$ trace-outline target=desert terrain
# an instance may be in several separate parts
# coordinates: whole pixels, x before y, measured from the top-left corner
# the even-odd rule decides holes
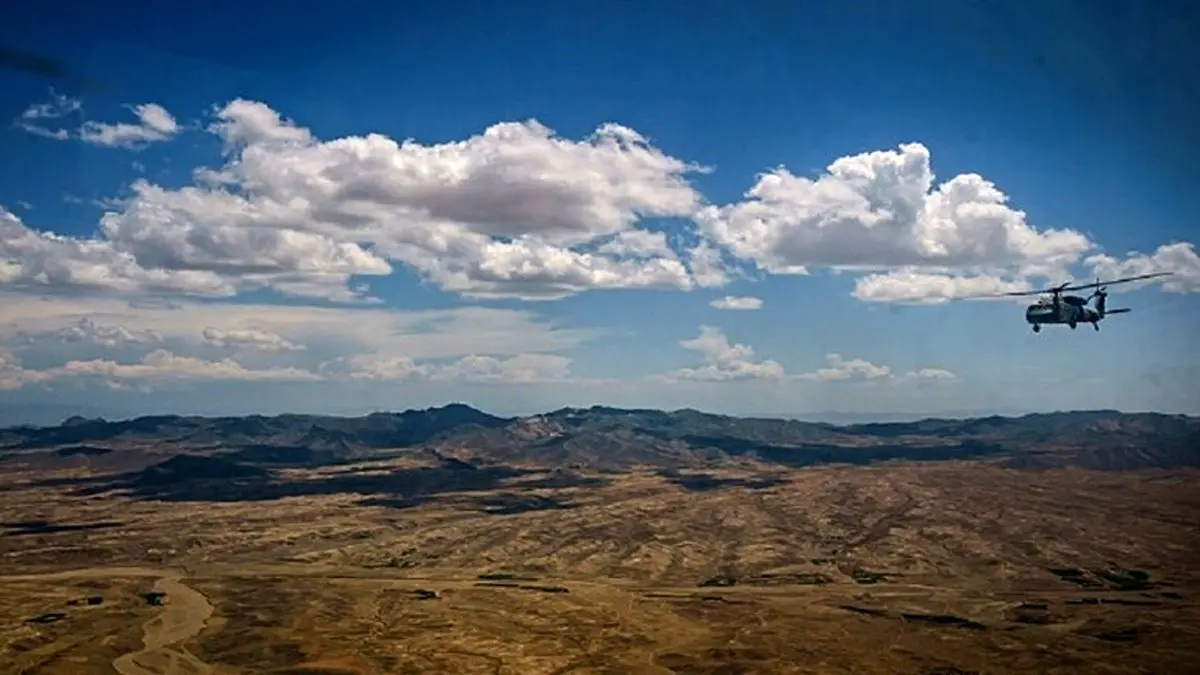
[[[270,673],[700,674],[767,673],[1200,673],[1200,426],[1194,418],[1097,413],[848,427],[653,411],[573,410],[509,420],[454,406],[346,421],[329,418],[147,418],[124,423],[78,420],[53,428],[0,432],[0,673],[147,675]]]

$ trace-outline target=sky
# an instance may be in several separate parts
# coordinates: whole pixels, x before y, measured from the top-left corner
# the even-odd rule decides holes
[[[1000,413],[1105,408],[1200,414],[1200,355],[1188,346],[1200,323],[1200,262],[1195,247],[1200,204],[1193,196],[1200,104],[1196,9],[1183,3],[962,1],[798,3],[751,1],[403,3],[353,1],[283,13],[274,2],[214,0],[201,6],[131,0],[118,9],[50,1],[9,9],[0,32],[0,233],[0,409],[7,424],[77,413],[118,417],[155,413],[233,414],[293,411],[353,414],[464,402],[504,415],[599,404],[761,415]],[[1093,328],[1052,326],[1035,335],[1023,319],[1028,298],[980,299],[975,296],[1154,272],[1173,276],[1112,287],[1108,305],[1134,308]]]

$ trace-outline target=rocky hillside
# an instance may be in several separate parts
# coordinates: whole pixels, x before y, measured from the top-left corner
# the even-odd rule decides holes
[[[540,415],[517,418],[500,418],[459,403],[442,407],[352,418],[304,415],[226,417],[218,418],[159,416],[120,421],[74,418],[56,427],[22,427],[0,430],[0,461],[47,455],[61,461],[102,461],[110,451],[130,450],[213,456],[254,466],[315,466],[418,453],[446,462],[621,470],[639,466],[672,469],[750,462],[791,468],[833,463],[863,464],[888,460],[931,461],[979,458],[1028,469],[1070,466],[1111,470],[1200,466],[1200,418],[1175,415],[1089,411],[956,420],[930,419],[915,422],[839,425],[764,418],[742,418],[685,410],[632,410],[604,407],[566,408]]]

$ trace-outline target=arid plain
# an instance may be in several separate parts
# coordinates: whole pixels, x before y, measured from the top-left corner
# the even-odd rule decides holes
[[[239,673],[478,673],[522,675],[583,673],[1200,673],[1200,470],[1186,466],[1102,469],[1071,465],[1027,467],[1009,454],[973,458],[781,467],[754,456],[702,452],[632,457],[629,429],[559,427],[540,440],[524,438],[551,421],[495,424],[509,438],[441,436],[396,452],[361,452],[342,443],[338,461],[256,463],[227,461],[221,444],[118,436],[90,446],[27,442],[0,458],[0,673],[234,674]],[[569,463],[511,449],[513,436],[534,444],[565,433],[575,445]],[[624,458],[625,468],[583,460],[600,437],[622,439],[594,456]]]

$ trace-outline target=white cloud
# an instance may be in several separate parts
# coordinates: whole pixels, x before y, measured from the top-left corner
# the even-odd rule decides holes
[[[474,307],[406,312],[373,307],[341,308],[185,301],[134,304],[111,298],[76,299],[64,297],[0,293],[0,354],[4,355],[2,377],[5,388],[85,377],[159,382],[169,380],[335,381],[416,379],[443,382],[550,384],[555,383],[594,384],[602,381],[577,378],[569,373],[570,358],[558,353],[601,335],[597,331],[560,327],[527,311]],[[116,361],[96,352],[98,358],[78,358],[64,362],[59,350],[65,341],[83,347],[125,348],[126,361],[130,350],[145,351],[131,362]],[[213,348],[234,350],[233,359],[204,358]],[[32,363],[47,364],[33,369]]]
[[[91,144],[132,149],[138,149],[150,143],[166,141],[174,137],[180,130],[178,122],[165,108],[155,103],[147,103],[131,106],[131,110],[137,119],[136,123],[109,123],[94,121],[85,121],[77,128],[58,127],[53,129],[45,123],[68,117],[82,114],[82,100],[58,94],[51,89],[51,100],[29,106],[15,122],[14,126],[29,133],[56,140],[65,140],[74,137]]]
[[[243,381],[313,381],[321,379],[318,374],[302,369],[288,367],[248,368],[230,358],[213,361],[177,355],[165,349],[157,349],[147,354],[138,363],[121,363],[106,359],[72,360],[59,366],[36,370],[26,369],[10,363],[6,372],[0,373],[4,388],[12,389],[31,384],[42,384],[66,379],[95,378],[101,381],[122,380],[136,380],[144,383],[174,380]]]
[[[890,379],[892,375],[890,368],[886,366],[877,365],[860,358],[846,360],[839,354],[833,353],[825,356],[829,366],[807,373],[797,375],[798,378],[823,382],[848,381],[869,381]]]
[[[680,342],[681,347],[702,353],[703,364],[697,367],[680,369],[651,376],[650,380],[671,382],[692,381],[723,382],[739,380],[772,380],[780,382],[794,382],[803,381],[821,383],[846,382],[870,382],[874,383],[916,381],[953,381],[957,377],[946,369],[929,367],[913,370],[898,376],[889,367],[875,364],[862,358],[847,359],[836,353],[826,355],[827,366],[807,373],[789,374],[778,361],[757,359],[753,348],[746,344],[732,344],[720,329],[710,326],[701,326],[698,337]]]
[[[50,91],[51,101],[31,105],[25,109],[19,119],[24,120],[35,120],[58,119],[75,113],[81,110],[82,102],[78,99],[59,94],[52,89]]]
[[[188,265],[190,269],[232,269],[244,274],[264,263],[269,270],[336,267],[354,274],[373,273],[379,256],[404,264],[440,287],[469,296],[557,298],[594,288],[691,288],[695,281],[661,235],[634,227],[644,217],[687,217],[702,201],[685,176],[702,168],[664,154],[631,129],[608,123],[582,142],[563,139],[536,121],[497,124],[466,140],[428,146],[375,134],[322,141],[261,103],[236,100],[218,109],[211,130],[225,140],[228,162],[222,167],[197,171],[198,184],[172,191],[140,180],[123,209],[104,215],[104,236],[150,267]]]
[[[150,143],[170,140],[179,132],[179,125],[173,116],[162,106],[154,103],[146,103],[133,106],[132,110],[137,118],[137,123],[107,123],[92,121],[85,122],[79,130],[80,139],[88,143],[110,147],[120,147],[130,149],[138,149]]]
[[[701,326],[697,337],[688,340],[680,341],[680,345],[686,349],[699,352],[702,356],[703,365],[695,368],[685,368],[676,370],[659,377],[672,380],[724,381],[746,379],[778,379],[784,377],[784,369],[778,362],[771,360],[756,360],[753,348],[745,344],[731,344],[725,334],[718,328],[710,326]]]
[[[180,355],[159,347],[137,361],[126,363],[104,358],[71,360],[57,366],[39,369],[27,369],[9,352],[0,352],[0,389],[7,390],[65,380],[91,379],[109,387],[124,381],[136,382],[143,391],[152,391],[155,384],[170,381],[278,382],[396,381],[455,382],[459,383],[525,385],[568,384],[605,384],[611,381],[574,378],[569,371],[571,358],[554,354],[524,354],[508,357],[470,355],[449,361],[421,362],[408,357],[385,357],[374,355],[356,355],[325,362],[314,368],[287,366],[249,367],[232,358],[212,360]]]
[[[1148,255],[1136,252],[1130,252],[1123,261],[1104,254],[1097,254],[1086,259],[1085,263],[1091,267],[1095,276],[1103,280],[1157,273],[1171,273],[1172,276],[1143,281],[1131,282],[1125,288],[1135,288],[1152,284],[1161,284],[1164,291],[1178,293],[1200,293],[1200,259],[1192,243],[1179,242],[1161,246],[1152,254]]]
[[[598,252],[616,256],[646,258],[661,257],[674,260],[677,256],[674,250],[669,245],[664,232],[632,229],[620,232],[609,241],[600,246]]]
[[[81,110],[82,104],[80,100],[56,93],[52,88],[50,92],[51,101],[30,105],[13,123],[14,127],[35,135],[55,140],[67,140],[70,136],[70,132],[66,129],[60,128],[56,129],[45,126],[46,122],[56,120],[76,114]]]
[[[77,238],[34,230],[13,213],[0,206],[0,285],[59,288],[71,287],[124,292],[169,292],[200,296],[229,297],[253,289],[272,288],[285,294],[343,300],[362,299],[362,291],[346,287],[352,275],[380,275],[392,272],[386,261],[353,244],[337,243],[318,235],[288,231],[224,229],[192,231],[152,227],[168,218],[160,211],[126,211],[127,217],[140,218],[140,227],[132,232],[121,229],[124,221],[110,213],[101,220],[107,236],[90,238]],[[139,182],[134,191],[154,189]]]
[[[207,344],[219,347],[237,349],[245,349],[264,352],[280,352],[301,351],[305,349],[304,345],[297,344],[274,332],[253,328],[224,330],[216,327],[208,326],[202,332],[203,340]]]
[[[725,297],[712,300],[709,304],[716,309],[741,311],[758,310],[763,306],[763,302],[760,298],[749,296],[725,296]]]
[[[703,201],[686,176],[707,169],[667,155],[633,130],[616,124],[602,124],[591,137],[578,141],[561,138],[536,121],[499,123],[466,140],[431,145],[374,134],[323,141],[263,104],[239,99],[217,109],[209,130],[225,142],[226,164],[195,170],[196,184],[172,190],[139,178],[126,199],[109,203],[95,238],[62,237],[7,254],[7,282],[79,284],[131,290],[153,278],[179,292],[227,296],[265,287],[288,294],[347,300],[365,295],[351,277],[392,273],[391,261],[399,262],[440,287],[466,296],[554,299],[597,288],[664,288],[681,290],[723,283],[711,250],[697,247],[693,259],[682,260],[663,234],[636,227],[643,218],[689,217]],[[148,104],[137,108],[140,126],[88,124],[85,139],[109,145],[169,137],[178,127],[165,110]],[[46,259],[64,259],[56,276],[36,273]],[[89,256],[90,279],[82,276],[71,258]],[[31,242],[43,234],[11,222]]]
[[[109,347],[129,345],[161,343],[164,339],[161,333],[153,329],[133,330],[117,325],[100,324],[87,317],[82,317],[73,323],[41,336],[31,336],[26,339],[36,340],[48,337],[64,342],[84,342]]]
[[[521,354],[515,356],[500,358],[490,356],[470,355],[448,362],[421,363],[407,357],[392,357],[354,356],[339,362],[327,364],[323,370],[332,376],[356,380],[393,381],[404,380],[419,380],[433,382],[457,382],[483,384],[491,383],[506,384],[602,384],[610,381],[574,377],[570,372],[571,359],[562,355],[550,354]]]
[[[438,310],[403,311],[363,306],[353,308],[292,306],[257,303],[206,302],[181,300],[170,303],[131,303],[112,298],[73,298],[0,292],[0,344],[23,343],[23,335],[46,333],[77,325],[83,318],[134,333],[152,331],[173,343],[202,343],[206,328],[240,336],[255,331],[274,334],[295,345],[306,345],[309,359],[352,354],[421,359],[444,359],[473,355],[504,356],[565,351],[602,335],[598,330],[563,327],[530,311],[465,306]]]
[[[935,184],[929,150],[917,143],[835,159],[816,179],[798,177],[781,167],[760,176],[741,202],[709,206],[688,180],[708,168],[669,155],[636,131],[615,123],[602,124],[587,139],[567,140],[535,120],[497,123],[464,140],[428,144],[373,134],[324,140],[263,103],[237,99],[215,108],[207,129],[225,145],[222,165],[194,169],[194,184],[176,188],[137,179],[124,199],[108,201],[94,237],[52,237],[13,220],[5,225],[24,244],[6,249],[0,282],[180,293],[225,297],[268,288],[289,295],[346,301],[370,299],[369,287],[358,278],[391,275],[402,265],[432,285],[464,296],[482,298],[557,299],[593,289],[688,289],[722,287],[741,273],[738,262],[775,274],[803,274],[813,265],[864,273],[854,295],[868,301],[937,302],[985,290],[1029,287],[1032,277],[1063,277],[1096,245],[1077,231],[1034,228],[997,187],[976,174],[963,174]],[[171,137],[180,126],[160,105],[135,106],[138,125],[87,123],[85,139],[114,146]],[[77,102],[61,98],[26,112],[35,119],[78,111]],[[653,219],[696,220],[671,237],[654,227]]]
[[[0,284],[29,287],[77,287],[131,292],[173,291],[200,295],[227,296],[236,293],[236,286],[211,270],[147,268],[140,264],[133,255],[102,239],[82,239],[34,230],[26,226],[18,216],[0,206]]]
[[[906,373],[904,377],[911,379],[938,381],[949,381],[957,379],[957,375],[947,370],[938,368],[922,368]]]
[[[940,368],[919,368],[900,375],[895,374],[888,366],[879,365],[862,358],[845,359],[842,355],[836,353],[826,354],[827,366],[811,372],[795,375],[797,379],[828,383],[835,382],[867,382],[872,383],[914,381],[945,382],[956,380],[957,376],[950,371]]]
[[[732,279],[733,273],[725,263],[720,249],[703,240],[688,250],[691,272],[697,286],[705,288],[715,288],[724,286]]]
[[[596,289],[690,289],[723,287],[739,277],[805,273],[822,266],[855,278],[854,296],[862,301],[927,303],[1039,287],[1085,268],[1106,277],[1172,270],[1164,291],[1200,292],[1200,260],[1189,242],[1113,258],[1079,232],[1034,227],[995,185],[972,173],[935,183],[928,149],[918,144],[835,159],[823,174],[809,180],[779,168],[760,176],[743,200],[710,206],[690,182],[704,167],[673,156],[627,126],[603,123],[587,138],[564,138],[536,121],[497,123],[459,140],[429,143],[374,134],[325,139],[260,102],[236,100],[215,108],[207,130],[225,152],[212,166],[195,167],[189,185],[161,185],[141,177],[120,197],[89,201],[104,210],[93,233],[64,235],[83,231],[77,223],[40,222],[43,210],[0,213],[0,387],[87,380],[134,388],[184,380],[375,382],[469,383],[589,384],[607,382],[574,375],[569,350],[597,336],[597,331],[564,328],[532,312],[472,307],[407,313],[373,305],[322,307],[237,302],[244,294],[270,290],[301,300],[363,301],[373,299],[365,281],[409,270],[428,285],[469,298],[556,299]],[[791,371],[707,325],[681,346],[699,356],[692,365],[657,377],[668,381],[778,381],[800,390],[838,382],[914,383],[955,381],[955,374],[935,365],[907,371],[834,354]],[[177,120],[154,103],[134,107],[137,123],[79,123],[80,102],[56,95],[51,102],[29,108],[18,120],[57,138],[61,133],[106,146],[139,147],[180,133]],[[760,310],[759,297],[732,295],[710,301],[719,310]]]
[[[26,210],[33,210],[35,207],[30,203],[26,201],[22,200],[18,200],[17,204],[21,209]]]
[[[23,121],[19,121],[15,125],[28,133],[45,138],[53,140],[64,141],[70,139],[70,132],[65,129],[51,129],[32,123]]]
[[[916,267],[906,267],[897,270],[866,275],[856,280],[854,296],[862,301],[925,304],[937,304],[952,300],[1035,290],[1027,278],[1006,278],[985,274],[965,275],[923,270]],[[1173,276],[1129,283],[1128,290],[1160,283],[1164,291],[1179,293],[1200,293],[1200,259],[1192,243],[1181,242],[1160,246],[1153,254],[1131,253],[1122,261],[1105,254],[1094,254],[1081,261],[1091,269],[1091,274],[1081,280],[1063,272],[1048,284],[1039,284],[1038,289],[1066,281],[1088,282],[1093,278],[1108,280],[1166,272]],[[1028,302],[1028,298],[1020,297],[1017,302]]]
[[[1031,285],[1026,280],[1007,280],[990,275],[956,276],[949,274],[922,271],[911,267],[880,274],[871,274],[857,279],[853,295],[860,300],[871,302],[890,302],[920,304],[938,304],[955,299],[1031,290]]]
[[[975,174],[962,174],[935,186],[928,149],[912,142],[891,151],[870,152],[836,159],[816,180],[797,176],[781,167],[760,176],[743,201],[723,206],[707,206],[696,217],[704,233],[738,257],[774,274],[804,274],[811,266],[865,268],[923,268],[1018,272],[1023,275],[1050,274],[1078,261],[1094,245],[1085,235],[1069,230],[1038,230],[1026,222],[1024,213],[1007,206],[1007,197],[990,182]]]
[[[24,384],[22,377],[24,370],[21,366],[21,362],[9,351],[0,346],[0,391],[7,391],[21,388]]]

